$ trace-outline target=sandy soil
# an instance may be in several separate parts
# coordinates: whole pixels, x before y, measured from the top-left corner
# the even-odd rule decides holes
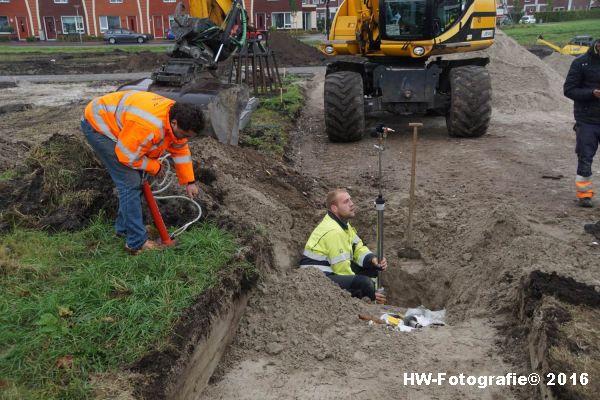
[[[598,211],[578,208],[573,193],[575,166],[573,123],[570,103],[562,95],[563,75],[500,33],[497,44],[486,52],[491,60],[494,110],[489,134],[474,140],[448,138],[443,118],[428,117],[394,118],[387,116],[367,121],[371,126],[381,120],[398,132],[387,139],[384,161],[383,191],[386,198],[386,253],[391,269],[381,277],[391,304],[384,307],[351,298],[318,272],[295,269],[301,249],[312,228],[323,216],[322,201],[328,188],[348,187],[359,209],[355,223],[363,239],[375,249],[375,211],[377,155],[372,138],[349,144],[328,143],[324,130],[322,93],[324,77],[318,74],[304,84],[309,100],[300,118],[285,163],[257,154],[250,149],[226,147],[209,139],[201,139],[192,145],[209,218],[240,233],[262,232],[269,242],[258,250],[271,262],[250,299],[234,340],[200,399],[327,399],[342,398],[371,399],[531,399],[539,396],[535,387],[420,386],[403,384],[404,373],[417,372],[482,375],[530,374],[531,326],[526,322],[546,306],[551,290],[543,291],[545,300],[533,303],[528,317],[521,312],[525,281],[533,270],[561,273],[585,284],[592,298],[600,285],[599,249],[583,231],[582,223],[598,219]],[[23,155],[32,144],[48,139],[55,133],[78,135],[77,121],[86,96],[92,96],[96,88],[73,86],[82,91],[78,101],[5,114],[0,124],[0,171],[19,163],[12,152],[21,145]],[[357,319],[358,312],[400,311],[419,305],[448,311],[449,326],[402,333]],[[418,140],[416,208],[413,223],[414,246],[423,258],[411,261],[397,256],[405,244],[408,209],[411,134],[407,123],[416,121],[425,123]],[[575,326],[580,317],[553,321],[566,338],[573,336],[563,323]],[[587,347],[571,352],[598,361],[597,348]],[[570,309],[574,313],[596,313],[595,301]],[[590,381],[599,382],[598,369],[575,371],[591,373]],[[599,327],[587,320],[586,330],[597,333]],[[594,398],[567,394],[557,398]],[[556,297],[568,307],[572,300]],[[73,87],[68,87],[65,98],[69,100]],[[60,89],[52,87],[54,99]],[[7,100],[2,90],[0,101]]]

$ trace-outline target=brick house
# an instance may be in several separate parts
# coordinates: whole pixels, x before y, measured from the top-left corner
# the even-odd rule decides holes
[[[78,34],[100,36],[109,28],[126,28],[143,33],[150,33],[159,38],[165,37],[166,32],[171,25],[175,8],[178,0],[0,0],[0,37],[7,36],[21,40],[34,36],[42,40],[56,40],[61,35]],[[249,16],[250,23],[261,29],[295,29],[316,30],[319,17],[324,20],[327,7],[332,18],[338,5],[338,0],[331,1],[326,4],[324,0],[244,0],[244,4]],[[183,0],[184,5],[189,9],[189,0]]]

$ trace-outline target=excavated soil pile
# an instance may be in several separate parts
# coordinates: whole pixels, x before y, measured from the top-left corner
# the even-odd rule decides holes
[[[549,65],[562,76],[565,78],[575,57],[568,55],[561,54],[557,52],[553,52],[552,54],[546,57],[542,58],[543,61]]]
[[[137,53],[126,52],[116,49],[109,52],[87,53],[29,53],[22,55],[11,55],[3,58],[0,62],[0,75],[27,75],[80,74],[111,73],[121,73],[151,71],[161,65],[167,59],[165,54],[146,51]]]
[[[541,393],[558,399],[595,400],[600,389],[600,361],[597,356],[600,352],[600,293],[593,287],[555,273],[549,274],[539,271],[533,271],[528,278],[523,280],[521,299],[521,317],[529,330],[529,348],[533,363],[538,362],[546,384]]]
[[[331,58],[324,55],[316,48],[300,41],[283,32],[274,31],[269,33],[268,44],[269,48],[274,51],[278,66],[296,66],[319,65],[324,65],[329,62],[331,62]]]
[[[484,52],[491,58],[488,67],[492,80],[494,110],[500,110],[507,113],[512,113],[537,110],[546,112],[570,111],[571,102],[563,96],[562,87],[564,76],[557,72],[506,35],[498,30],[495,44]]]

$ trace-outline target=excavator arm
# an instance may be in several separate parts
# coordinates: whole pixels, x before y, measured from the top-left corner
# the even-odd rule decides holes
[[[142,90],[154,92],[177,101],[199,105],[205,110],[206,131],[201,133],[208,136],[213,136],[223,143],[237,144],[239,132],[247,121],[247,117],[258,104],[256,99],[250,99],[247,86],[222,82],[218,73],[218,66],[228,60],[245,43],[247,30],[247,16],[243,6],[243,0],[190,0],[189,11],[181,2],[177,5],[174,14],[174,23],[171,29],[175,36],[175,42],[172,49],[167,53],[169,57],[166,63],[152,73],[151,77],[124,85],[119,90]]]

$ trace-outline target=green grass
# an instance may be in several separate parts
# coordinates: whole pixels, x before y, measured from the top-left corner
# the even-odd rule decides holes
[[[29,399],[82,399],[91,397],[91,388],[88,379],[91,374],[118,370],[137,359],[149,349],[164,347],[178,316],[201,292],[217,283],[217,272],[227,266],[236,248],[234,238],[210,225],[201,225],[181,235],[181,248],[147,253],[134,257],[126,255],[122,241],[114,237],[112,227],[100,217],[82,232],[50,235],[42,232],[17,230],[0,238],[0,398]]]
[[[16,170],[12,170],[11,169],[7,170],[0,172],[0,181],[6,181],[14,178],[18,175],[17,174]]]
[[[316,48],[319,49],[320,44],[322,44],[324,40],[307,40],[302,42],[308,45]]]
[[[589,35],[595,38],[600,38],[600,20],[595,19],[591,20],[586,20],[570,21],[555,23],[531,24],[515,24],[511,26],[502,27],[502,31],[522,45],[534,45],[539,35],[542,34],[544,38],[549,41],[559,43],[564,45],[572,38],[579,35]]]
[[[241,138],[242,143],[256,148],[258,151],[272,155],[282,157],[288,142],[288,132],[294,127],[293,122],[298,115],[304,103],[305,98],[301,89],[298,85],[299,79],[292,75],[288,75],[283,81],[283,91],[269,96],[260,96],[260,107],[252,114],[250,122],[246,128],[242,131]]]
[[[0,44],[0,54],[16,54],[39,53],[47,54],[62,53],[101,53],[124,52],[138,53],[139,52],[146,52],[165,53],[167,49],[172,46],[166,45],[149,46],[141,45],[123,45],[113,46],[109,45],[87,46],[13,46],[4,44]]]

